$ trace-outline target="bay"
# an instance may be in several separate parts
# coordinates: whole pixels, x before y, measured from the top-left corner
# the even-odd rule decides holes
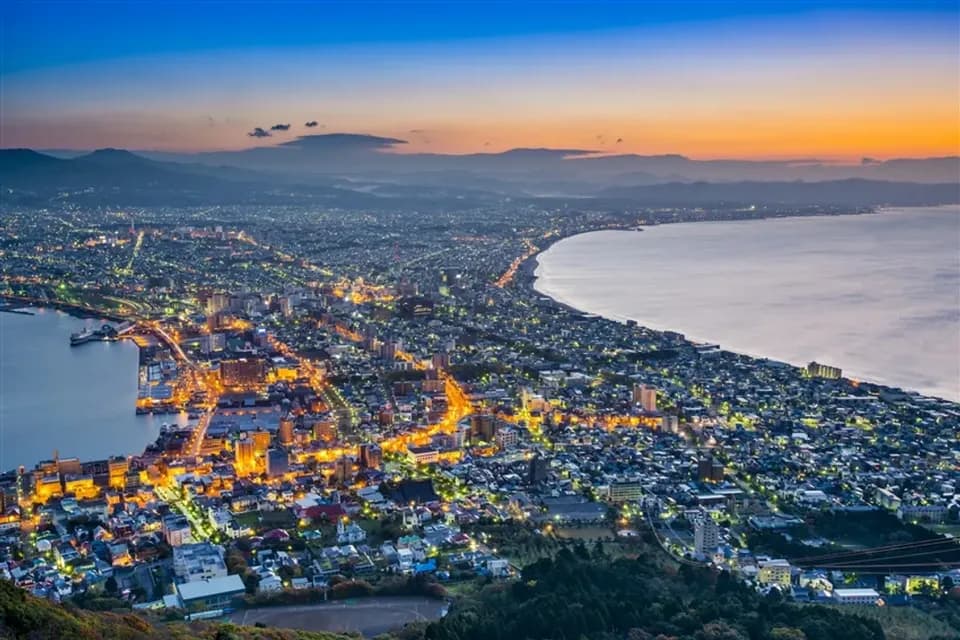
[[[905,388],[956,401],[960,400],[960,206],[892,209],[874,214],[675,224],[648,227],[641,231],[601,231],[574,236],[557,242],[538,257],[536,290],[576,309],[621,321],[631,319],[649,328],[682,332],[692,339],[716,343],[732,351],[804,365],[811,360],[842,367],[846,376]]]
[[[92,319],[79,319],[52,309],[32,309],[34,316],[0,312],[0,470],[6,471],[23,464],[29,469],[42,459],[52,459],[55,450],[63,457],[78,457],[83,461],[101,459],[114,455],[140,454],[146,445],[155,440],[163,423],[172,423],[186,416],[137,416],[135,412],[138,384],[138,348],[132,341],[94,342],[75,347],[69,345],[70,334],[86,327],[99,327],[103,322]]]

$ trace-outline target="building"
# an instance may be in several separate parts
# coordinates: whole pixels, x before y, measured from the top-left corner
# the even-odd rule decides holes
[[[434,447],[408,447],[408,455],[411,461],[417,464],[430,464],[439,462],[439,450]]]
[[[278,437],[279,441],[282,445],[287,446],[291,445],[294,441],[294,420],[287,415],[279,420]]]
[[[497,420],[492,414],[475,414],[470,417],[470,437],[472,442],[481,441],[489,443],[494,443],[498,429]]]
[[[757,562],[758,569],[757,578],[759,583],[763,585],[771,585],[783,587],[790,587],[791,581],[792,568],[788,561],[784,559],[768,559]]]
[[[177,594],[180,606],[189,611],[197,612],[231,608],[231,603],[233,599],[245,593],[245,586],[239,575],[234,574],[204,580],[200,580],[176,585]]]
[[[338,484],[345,485],[353,481],[353,459],[348,456],[341,456],[335,463],[334,476]]]
[[[109,459],[108,464],[108,477],[109,487],[121,489],[126,488],[126,476],[129,469],[129,462],[127,458],[118,456]]]
[[[696,522],[694,528],[694,541],[695,553],[700,557],[710,556],[716,551],[719,546],[720,540],[720,534],[719,527],[708,514],[704,514],[703,517]]]
[[[724,467],[722,463],[714,459],[711,452],[705,452],[699,459],[697,464],[698,474],[698,481],[704,483],[719,483],[724,481]]]
[[[446,352],[435,352],[432,357],[432,365],[435,370],[444,370],[449,369],[450,363],[450,355]]]
[[[660,429],[665,433],[676,434],[679,432],[679,420],[678,415],[666,414],[661,417]]]
[[[366,540],[366,534],[365,530],[354,522],[347,523],[347,518],[343,517],[338,520],[337,527],[337,542],[342,545],[347,544],[357,544]]]
[[[266,471],[269,476],[274,477],[286,474],[289,470],[289,457],[286,450],[276,448],[267,450],[266,461]]]
[[[205,355],[209,355],[210,353],[223,351],[226,347],[226,334],[217,332],[219,333],[212,333],[201,335],[201,352]]]
[[[229,295],[222,293],[213,293],[208,299],[206,303],[206,313],[210,315],[218,313],[224,310],[229,306],[230,300]]]
[[[657,389],[642,384],[635,384],[633,388],[633,402],[639,404],[644,411],[652,413],[657,411]]]
[[[359,448],[359,463],[361,468],[366,469],[379,469],[382,464],[382,450],[378,445],[372,444],[362,444]]]
[[[169,515],[163,518],[161,525],[161,530],[164,538],[170,546],[175,547],[193,542],[192,535],[189,523],[186,517],[178,515]]]
[[[876,590],[867,588],[842,588],[833,590],[833,596],[834,600],[837,604],[852,605],[860,605],[879,606],[881,602],[879,594]]]
[[[829,379],[837,379],[841,378],[842,374],[841,368],[821,364],[814,361],[815,362],[810,362],[806,368],[806,374],[810,377]]]
[[[173,572],[179,581],[190,582],[227,576],[227,569],[224,561],[223,548],[208,542],[185,544],[173,548]]]
[[[612,482],[608,485],[607,494],[608,501],[615,503],[633,502],[639,500],[643,494],[642,486],[639,480],[623,480]]]
[[[312,432],[314,440],[318,440],[329,441],[335,439],[337,435],[336,423],[331,420],[318,420],[310,423],[309,427]]]
[[[495,438],[495,441],[499,449],[508,449],[516,446],[518,442],[518,434],[513,428],[507,427],[497,431]]]
[[[264,375],[264,363],[260,359],[252,358],[239,358],[241,359],[223,360],[220,364],[220,379],[226,387],[253,387],[262,383]]]
[[[254,470],[256,466],[255,457],[255,441],[251,438],[245,437],[237,441],[235,445],[235,465],[238,472],[250,471]]]
[[[538,484],[546,480],[549,467],[548,460],[536,455],[529,460],[527,477],[529,484]]]

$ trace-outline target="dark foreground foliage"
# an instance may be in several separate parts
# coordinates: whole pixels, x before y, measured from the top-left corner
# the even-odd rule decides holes
[[[32,596],[6,580],[0,580],[0,638],[15,640],[255,640],[351,640],[348,636],[280,629],[268,629],[207,622],[166,624],[153,622],[132,612],[120,613],[94,612],[63,606]]]
[[[682,566],[677,570],[665,568],[648,557],[615,560],[593,557],[583,547],[561,550],[555,558],[539,560],[524,569],[521,580],[513,583],[492,583],[484,589],[477,602],[462,604],[443,620],[424,627],[421,637],[430,640],[519,640],[523,639],[594,640],[628,639],[633,640],[676,639],[691,640],[885,640],[879,623],[827,607],[801,606],[783,601],[777,594],[762,597],[726,573],[716,573],[705,568]]]

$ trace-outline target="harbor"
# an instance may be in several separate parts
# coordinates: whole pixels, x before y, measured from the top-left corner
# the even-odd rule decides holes
[[[114,341],[122,338],[135,328],[134,322],[124,322],[116,326],[105,323],[98,329],[86,328],[81,331],[70,334],[70,345],[74,347],[82,345],[90,342],[103,341]]]
[[[113,454],[125,455],[141,451],[156,440],[162,423],[187,424],[187,413],[152,415],[135,413],[139,391],[138,376],[141,354],[135,340],[125,339],[89,344],[83,348],[72,348],[68,341],[70,334],[100,328],[101,321],[79,319],[51,308],[26,308],[30,313],[0,314],[0,373],[4,382],[0,389],[0,469],[7,471],[22,464],[31,467],[39,460],[49,459],[55,447],[62,456],[94,460]]]

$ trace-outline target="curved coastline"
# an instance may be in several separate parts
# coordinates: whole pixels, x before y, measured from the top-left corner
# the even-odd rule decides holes
[[[719,344],[722,350],[758,360],[773,360],[786,363],[797,368],[804,368],[807,363],[789,359],[784,359],[747,348],[725,346],[726,340],[691,334],[677,328],[620,313],[600,312],[580,306],[577,302],[556,293],[548,293],[536,285],[544,280],[541,270],[541,257],[555,244],[563,240],[610,231],[628,231],[637,228],[636,224],[625,227],[590,229],[567,235],[548,238],[538,252],[528,258],[518,269],[518,285],[528,288],[531,293],[573,313],[594,316],[618,323],[634,322],[641,328],[660,333],[670,332],[680,334],[691,344]],[[843,362],[826,362],[844,369],[843,379],[850,381],[858,381],[891,391],[900,391],[957,403],[960,399],[933,392],[920,390],[876,375],[859,375],[854,371],[848,371]],[[794,216],[759,218],[750,222],[781,220],[789,218],[861,216],[902,211],[902,208],[884,208],[868,212],[853,212],[836,216]],[[725,222],[737,222],[737,220],[719,220],[715,221],[680,221],[660,224],[664,225],[707,224]],[[956,209],[957,205],[942,205],[941,208]],[[941,386],[950,384],[946,382]]]
[[[137,377],[137,357],[133,357],[133,371],[106,369],[107,373],[118,377],[111,384],[123,380],[125,384],[134,386],[129,404],[116,396],[129,396],[131,389],[118,391],[114,386],[107,391],[99,390],[98,412],[92,417],[83,412],[74,415],[75,403],[82,403],[91,391],[91,386],[99,389],[102,384],[99,376],[83,377],[77,375],[66,380],[58,379],[53,383],[59,402],[53,404],[57,411],[33,418],[27,413],[30,407],[47,406],[45,396],[54,392],[40,385],[39,367],[33,366],[20,371],[38,384],[31,391],[35,396],[28,401],[6,406],[13,429],[7,431],[1,445],[6,455],[0,465],[0,474],[13,473],[20,465],[30,470],[57,450],[63,457],[76,457],[84,461],[94,460],[112,455],[141,456],[145,448],[154,443],[160,429],[161,420],[156,416],[140,416],[133,413],[136,397],[135,381]],[[111,363],[99,361],[105,351],[130,348],[116,343],[99,343],[77,348],[69,347],[69,330],[65,326],[54,336],[40,336],[38,345],[46,338],[58,341],[52,346],[57,372],[66,367],[70,372],[105,365],[115,365],[119,355],[110,356]],[[35,311],[29,321],[42,320],[48,314],[61,314],[77,321],[114,320],[118,317],[67,304],[44,304],[40,306],[35,302],[25,307]],[[23,455],[11,455],[38,430],[50,452],[45,456],[39,444],[31,448],[35,450]],[[14,366],[21,362],[16,358],[34,357],[28,353],[12,354]],[[15,425],[32,423],[29,437]],[[164,416],[171,422],[179,422],[181,416]],[[80,436],[72,425],[81,426]],[[15,297],[7,296],[11,301],[22,302]],[[130,342],[137,354],[140,348]],[[64,388],[69,396],[64,400]],[[7,393],[16,393],[8,387]]]

